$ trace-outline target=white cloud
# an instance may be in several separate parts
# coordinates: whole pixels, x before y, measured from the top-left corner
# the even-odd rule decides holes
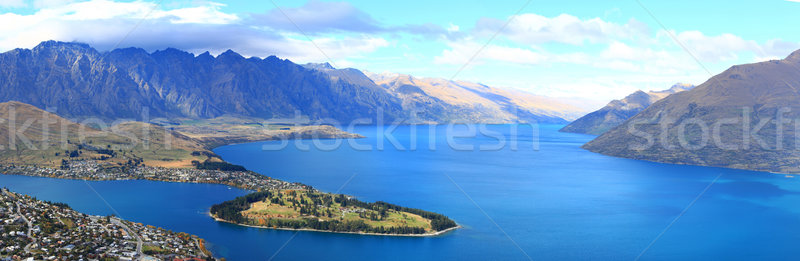
[[[207,5],[195,7],[178,9],[166,11],[160,11],[150,15],[155,18],[166,17],[172,17],[171,22],[176,23],[214,24],[230,24],[238,21],[241,19],[235,14],[228,14],[220,11],[219,9],[224,6],[224,4],[214,3],[208,3]]]
[[[170,22],[175,23],[223,24],[227,24],[235,22],[239,20],[238,15],[224,13],[219,10],[224,4],[209,2],[202,6],[165,10],[159,9],[155,3],[145,2],[117,2],[106,0],[94,0],[90,1],[74,3],[47,8],[40,9],[37,13],[30,16],[42,20],[48,19],[57,20],[90,21],[94,20],[117,19],[140,19],[151,20],[163,18],[168,18]]]
[[[693,30],[676,33],[673,31],[662,31],[658,32],[657,37],[670,43],[674,42],[669,34],[674,35],[682,45],[688,49],[690,53],[704,63],[729,62],[733,62],[740,61],[741,55],[755,56],[754,61],[763,61],[773,59],[781,59],[795,50],[800,49],[800,43],[774,39],[769,40],[761,44],[752,40],[746,40],[739,36],[733,34],[727,33],[711,36],[705,34],[699,31]]]
[[[136,46],[150,51],[172,47],[197,53],[208,51],[217,54],[229,49],[235,50],[245,56],[263,56],[274,55],[300,62],[323,61],[327,59],[307,38],[290,32],[275,29],[265,24],[254,24],[254,20],[238,15],[221,11],[222,4],[207,2],[197,6],[169,9],[165,9],[151,2],[136,1],[132,2],[117,2],[106,0],[92,0],[84,2],[70,3],[41,9],[31,15],[20,15],[12,13],[0,14],[0,24],[12,24],[16,26],[0,26],[0,51],[16,48],[30,48],[45,40],[53,40],[85,42],[102,51],[116,47],[119,42],[124,39],[119,47]],[[388,45],[387,41],[380,37],[367,35],[346,35],[337,37],[323,36],[313,36],[314,41],[331,59],[344,61],[347,57],[356,56],[371,52]]]
[[[647,48],[630,46],[621,42],[613,42],[604,50],[596,54],[592,54],[580,51],[560,53],[549,52],[541,48],[532,49],[494,45],[488,45],[470,61],[469,60],[482,45],[477,41],[449,43],[447,49],[433,59],[434,63],[448,65],[462,66],[469,61],[470,68],[483,65],[491,67],[505,66],[502,64],[510,64],[530,66],[549,67],[557,64],[581,66],[590,66],[596,70],[605,69],[626,73],[669,74],[675,74],[700,69],[695,61],[681,51],[672,52]]]
[[[61,6],[75,2],[77,0],[33,0],[33,7],[37,9],[48,8],[56,7]]]
[[[653,58],[653,54],[651,50],[647,49],[640,49],[634,48],[624,43],[618,41],[614,41],[609,45],[607,49],[603,50],[600,54],[601,57],[605,59],[637,60],[640,60]]]
[[[681,50],[676,50],[654,49],[648,46],[633,46],[617,41],[613,41],[607,48],[600,52],[599,56],[594,60],[594,65],[599,68],[604,68],[615,69],[624,71],[656,73],[677,73],[681,71],[694,70],[699,68],[696,62],[687,54]]]
[[[577,45],[581,45],[587,42],[594,43],[607,42],[616,38],[633,39],[645,36],[649,33],[649,28],[644,24],[633,19],[625,24],[618,24],[605,21],[599,18],[584,20],[568,14],[562,14],[552,18],[530,13],[510,17],[511,21],[501,32],[502,35],[516,42],[532,45],[553,42]],[[476,23],[475,34],[484,36],[493,34],[502,28],[506,21],[490,18],[483,18]]]
[[[494,43],[487,46],[470,63],[470,67],[481,66],[485,69],[510,64],[533,66],[551,66],[555,64],[578,65],[585,65],[597,70],[607,69],[624,75],[617,76],[636,75],[660,76],[665,75],[690,75],[694,79],[709,76],[703,67],[710,67],[714,70],[719,70],[736,63],[743,63],[742,58],[751,57],[758,60],[781,58],[800,47],[800,43],[777,40],[771,40],[762,44],[731,34],[706,35],[699,31],[660,31],[650,35],[648,27],[632,19],[625,24],[612,23],[596,18],[583,20],[573,16],[564,14],[551,18],[533,14],[523,14],[517,16],[501,34],[506,39],[495,39]],[[447,42],[447,48],[434,58],[435,63],[462,66],[479,50],[493,28],[500,28],[502,20],[482,19],[468,38]],[[673,41],[671,34],[675,36],[681,44],[690,50],[691,55]],[[697,57],[703,63],[701,67],[691,56]]]
[[[312,34],[337,31],[364,32],[365,33],[378,32],[384,30],[371,16],[361,11],[349,3],[345,2],[323,2],[316,0],[311,0],[301,7],[295,8],[289,8],[275,9],[265,14],[254,15],[254,19],[260,24],[267,25],[274,29],[290,31],[296,31],[297,27],[301,28],[304,32]]]
[[[730,61],[738,59],[737,53],[744,51],[755,51],[759,50],[759,45],[754,41],[745,40],[732,34],[724,34],[713,36],[708,36],[699,31],[685,31],[676,34],[673,32],[680,43],[684,45],[694,55],[702,61],[707,62]],[[662,30],[661,34],[665,33]]]
[[[461,65],[465,64],[469,61],[472,64],[480,64],[486,61],[497,61],[521,64],[540,64],[548,59],[545,54],[540,53],[527,49],[517,48],[495,45],[489,45],[483,48],[481,52],[477,55],[474,54],[483,46],[477,42],[469,41],[464,42],[453,42],[448,44],[450,49],[444,50],[440,56],[434,57],[434,63],[441,64]]]
[[[450,32],[456,32],[460,31],[460,27],[457,25],[450,23],[448,27],[447,26],[447,31]]]
[[[772,39],[761,45],[761,51],[756,53],[757,55],[755,61],[762,61],[782,59],[796,50],[800,49],[800,43],[796,42],[786,41],[779,39]]]
[[[15,8],[26,7],[27,5],[28,4],[24,1],[26,0],[0,0],[0,7]]]
[[[332,59],[337,60],[336,65],[340,67],[348,66],[347,58],[360,58],[362,54],[374,52],[379,48],[388,46],[390,44],[385,39],[377,37],[364,36],[358,37],[349,37],[341,39],[329,38],[317,38],[313,40],[316,46],[305,40],[289,39],[288,43],[277,42],[267,43],[271,46],[275,46],[276,50],[284,55],[282,57],[295,61],[303,62],[318,61],[327,61],[326,55]],[[321,49],[325,51],[325,56],[318,50]]]
[[[653,36],[648,26],[634,19],[623,24],[605,21],[599,18],[583,19],[567,14],[549,17],[529,13],[514,16],[505,29],[499,34],[512,43],[521,46],[522,50],[516,50],[517,54],[525,54],[525,49],[543,52],[542,44],[558,43],[570,46],[601,46],[603,50],[599,55],[602,59],[614,59],[618,67],[632,67],[622,65],[621,61],[648,61],[662,64],[665,58],[674,69],[679,67],[671,56],[689,56],[672,39],[672,35],[695,56],[703,63],[711,63],[739,61],[740,55],[755,56],[755,60],[763,60],[781,58],[800,47],[800,43],[783,41],[778,39],[770,40],[762,44],[727,33],[716,35],[707,35],[699,31],[684,31],[680,32],[659,30]],[[486,39],[499,30],[506,21],[490,18],[483,18],[478,21],[472,35],[464,40]],[[450,44],[451,49],[438,58],[439,62],[459,60],[454,57],[446,58],[457,53]],[[557,56],[545,60],[552,61],[580,61],[580,59],[557,59]],[[523,60],[523,64],[531,64]]]

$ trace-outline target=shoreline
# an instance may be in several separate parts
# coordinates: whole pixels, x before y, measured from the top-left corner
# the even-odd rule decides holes
[[[605,156],[623,159],[633,160],[663,164],[680,165],[685,166],[689,166],[711,168],[716,168],[730,170],[736,170],[754,172],[757,174],[765,173],[765,174],[788,175],[796,176],[800,174],[800,172],[784,172],[772,170],[762,169],[747,168],[743,167],[727,166],[703,165],[699,164],[695,164],[683,162],[672,162],[664,161],[656,159],[649,159],[628,157],[603,153],[583,148],[584,143],[580,148],[589,152]]]
[[[328,233],[350,234],[374,236],[390,236],[413,237],[428,237],[439,236],[463,227],[457,224],[458,226],[431,233],[417,234],[385,234],[377,233],[355,232],[337,231],[321,230],[305,228],[296,229],[290,228],[286,228],[270,227],[250,225],[240,224],[217,218],[209,212],[205,213],[216,221],[240,226],[267,229],[295,231],[323,232]],[[220,185],[252,192],[253,190],[239,187],[228,184],[216,182],[196,182],[177,180],[145,179],[139,178],[111,179],[90,179],[66,177],[57,177],[33,175],[28,175],[16,173],[12,173],[0,172],[0,175],[33,177],[40,178],[45,178],[67,180],[101,181],[147,181],[173,183],[196,184],[201,184]]]
[[[207,145],[209,150],[213,152],[213,150],[221,147],[233,145],[239,145],[251,143],[265,142],[276,141],[287,141],[308,140],[312,140],[315,138],[290,138],[286,139],[280,138],[269,138],[265,139],[260,139],[239,141],[227,142],[219,145],[211,144],[203,144]],[[353,133],[347,133],[357,136],[349,136],[345,135],[337,137],[317,138],[315,139],[320,140],[335,140],[340,139],[344,140],[351,139],[363,139],[367,137],[365,136]]]
[[[321,230],[306,228],[301,228],[297,229],[289,228],[272,227],[260,226],[241,224],[236,223],[226,220],[218,218],[209,212],[206,212],[207,215],[216,221],[235,225],[240,226],[254,228],[293,231],[323,232],[326,233],[351,234],[359,235],[372,236],[384,236],[407,237],[432,237],[439,236],[463,227],[459,225],[444,230],[431,233],[417,234],[387,234],[373,233],[359,232],[337,231]]]
[[[98,179],[86,178],[64,177],[59,177],[39,175],[29,175],[16,173],[12,173],[0,172],[0,175],[13,176],[20,176],[38,178],[56,179],[61,180],[82,181],[95,182],[118,181],[143,181],[160,182],[167,183],[190,184],[198,184],[215,185],[219,185],[251,192],[257,191],[252,189],[242,187],[234,186],[229,184],[217,182],[210,181],[206,182],[198,182],[178,180],[155,179],[141,178],[120,178]]]

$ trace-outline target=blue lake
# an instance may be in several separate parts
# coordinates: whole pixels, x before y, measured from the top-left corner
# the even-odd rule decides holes
[[[633,260],[645,250],[641,260],[715,260],[792,259],[800,254],[800,184],[796,179],[770,173],[654,163],[609,157],[588,152],[579,147],[593,136],[556,132],[562,126],[542,125],[537,128],[519,126],[515,150],[508,139],[503,149],[487,151],[453,149],[445,135],[447,127],[411,126],[398,127],[391,137],[380,137],[380,127],[359,127],[354,131],[368,137],[356,141],[356,147],[373,146],[372,150],[355,149],[346,142],[337,149],[329,149],[336,141],[323,141],[321,148],[315,148],[312,141],[290,142],[284,149],[281,142],[262,142],[225,146],[214,150],[226,160],[274,178],[305,183],[325,191],[349,194],[366,201],[382,201],[443,213],[465,227],[438,237],[390,237],[256,229],[215,222],[206,215],[209,206],[248,192],[220,185],[127,181],[92,182],[15,176],[0,176],[0,186],[48,200],[64,202],[85,213],[105,215],[115,213],[126,219],[199,235],[207,240],[215,255],[232,260],[376,260],[528,260]],[[497,144],[499,139],[489,136],[449,139],[461,147]],[[514,125],[489,126],[490,131],[508,134]],[[462,126],[454,131],[467,135],[470,131]]]

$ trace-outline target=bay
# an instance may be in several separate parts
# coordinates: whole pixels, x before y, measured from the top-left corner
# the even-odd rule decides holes
[[[0,185],[47,200],[67,203],[78,211],[101,215],[115,214],[130,220],[195,234],[205,238],[216,255],[231,260],[377,260],[631,260],[642,254],[642,260],[707,259],[747,260],[758,259],[787,260],[800,253],[796,245],[800,240],[800,186],[796,179],[770,173],[692,166],[664,164],[609,157],[582,150],[580,146],[594,136],[556,132],[560,126],[491,125],[486,129],[495,135],[470,137],[475,128],[459,125],[449,131],[447,126],[399,126],[388,136],[383,136],[384,127],[360,126],[353,131],[368,137],[336,147],[333,140],[317,141],[321,146],[314,147],[314,141],[260,142],[225,146],[214,150],[227,161],[275,178],[308,184],[325,191],[349,194],[366,201],[381,201],[443,213],[465,227],[438,237],[392,237],[260,229],[215,222],[206,215],[209,206],[248,192],[220,185],[170,183],[146,181],[112,181],[94,182],[0,175]],[[480,151],[479,146],[490,147],[502,142],[506,144],[500,149]],[[448,133],[463,137],[448,138]]]

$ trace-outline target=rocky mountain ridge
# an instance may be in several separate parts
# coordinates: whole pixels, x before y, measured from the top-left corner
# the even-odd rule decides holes
[[[668,89],[660,91],[652,91],[646,92],[639,90],[631,94],[620,100],[615,100],[610,102],[604,107],[596,111],[589,113],[565,126],[559,131],[566,132],[599,135],[621,124],[657,101],[662,99],[672,94],[692,89],[695,85],[679,83]]]
[[[355,119],[382,119],[388,123],[400,118],[407,123],[445,123],[449,122],[494,123],[529,122],[564,123],[577,109],[542,97],[519,91],[497,89],[483,85],[459,82],[427,82],[417,87],[405,81],[376,82],[358,69],[337,69],[329,64],[311,64],[301,65],[272,56],[261,59],[256,57],[246,58],[231,50],[213,56],[207,52],[197,55],[171,48],[150,53],[140,48],[124,48],[100,52],[86,44],[54,41],[46,41],[31,49],[16,49],[0,54],[0,101],[18,101],[51,111],[63,117],[78,119],[97,117],[102,119],[191,118],[206,119],[229,115],[266,119],[303,117],[321,123],[339,123],[346,124]],[[413,95],[415,87],[425,93],[424,97]]]

